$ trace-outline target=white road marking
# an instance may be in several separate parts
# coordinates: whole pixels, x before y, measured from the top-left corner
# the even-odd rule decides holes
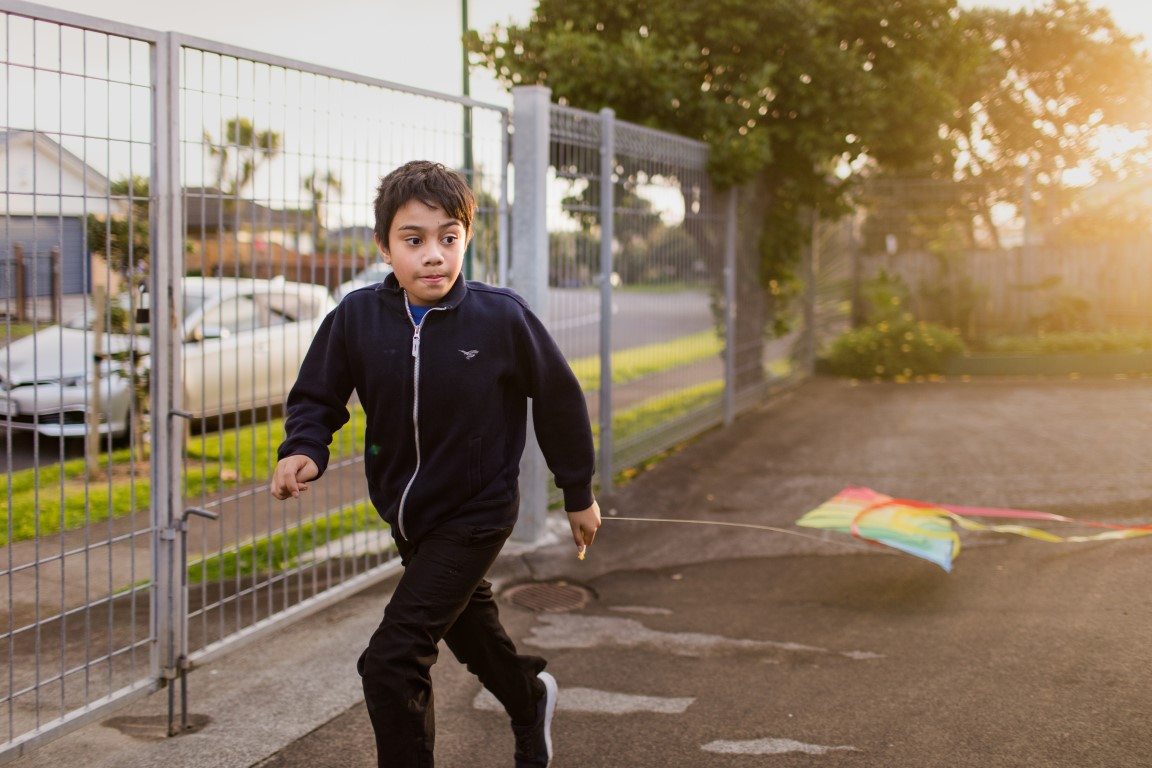
[[[885,658],[883,654],[879,654],[868,651],[848,651],[840,653],[844,656],[856,660],[865,660]]]
[[[789,739],[771,738],[764,738],[750,741],[729,741],[717,740],[701,746],[702,751],[725,754],[764,755],[776,755],[797,752],[814,755],[821,755],[835,751],[861,751],[854,746],[828,746],[809,744]]]
[[[595,616],[559,614],[543,614],[538,617],[539,624],[532,628],[532,635],[523,641],[527,644],[548,649],[577,648],[591,648],[603,646],[636,647],[647,647],[684,656],[697,656],[707,653],[741,651],[779,650],[814,653],[835,653],[824,648],[796,643],[732,638],[711,634],[666,632],[649,629],[635,619]],[[851,658],[860,658],[861,651],[852,651],[845,655]],[[883,658],[877,654],[872,654],[870,658]]]
[[[644,615],[670,615],[674,612],[666,608],[642,606],[611,606],[609,610],[618,612],[633,613]]]
[[[638,713],[683,714],[694,701],[694,697],[677,698],[669,697],[643,696],[578,687],[560,686],[557,708],[567,712],[579,712],[616,715]],[[473,704],[474,709],[485,711],[504,712],[503,707],[493,695],[485,689],[481,689],[474,699]]]

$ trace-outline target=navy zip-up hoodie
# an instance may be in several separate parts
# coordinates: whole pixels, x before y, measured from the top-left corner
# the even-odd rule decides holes
[[[458,278],[446,297],[428,311],[418,328],[412,321],[405,295],[393,274],[383,283],[349,293],[322,322],[287,399],[286,438],[277,452],[280,459],[299,453],[313,459],[322,475],[327,467],[332,436],[349,418],[347,403],[354,389],[366,413],[365,468],[371,501],[384,519],[405,539],[415,540],[446,521],[479,526],[506,527],[514,524],[518,509],[517,483],[526,430],[527,398],[531,398],[534,429],[548,465],[564,495],[566,510],[575,511],[591,507],[594,452],[587,407],[580,386],[555,342],[521,297],[512,291]]]

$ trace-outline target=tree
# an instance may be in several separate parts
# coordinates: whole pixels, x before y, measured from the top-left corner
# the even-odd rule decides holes
[[[759,354],[759,338],[778,313],[764,303],[788,280],[811,228],[800,216],[805,209],[840,210],[848,184],[832,172],[866,158],[897,167],[917,165],[946,150],[939,129],[959,107],[937,62],[956,59],[966,42],[957,30],[953,0],[880,0],[866,4],[819,0],[657,0],[623,4],[610,0],[541,0],[533,19],[525,26],[497,27],[486,35],[470,34],[469,46],[506,84],[545,83],[562,102],[591,110],[612,106],[619,118],[701,139],[710,145],[710,174],[720,186],[742,185],[739,256],[760,279],[748,282],[766,289],[760,297],[741,295],[737,346],[753,358]],[[737,365],[758,379],[759,364]],[[762,318],[752,309],[763,305]]]
[[[150,240],[149,217],[150,191],[149,180],[139,175],[110,182],[109,191],[112,200],[125,202],[126,214],[114,214],[107,216],[87,215],[88,252],[102,254],[111,268],[124,276],[128,276],[131,270],[147,263],[150,255]]]
[[[330,170],[322,173],[315,168],[312,173],[302,180],[302,187],[309,194],[311,201],[311,218],[313,247],[319,247],[321,230],[327,228],[321,224],[325,219],[325,207],[326,203],[342,194],[342,183],[338,176]]]
[[[977,232],[986,233],[994,248],[1001,245],[1000,234],[991,213],[1002,202],[1021,207],[1026,196],[1035,220],[1057,220],[1072,215],[1081,196],[1076,186],[1068,183],[1068,171],[1092,181],[1119,181],[1144,171],[1151,159],[1147,133],[1152,127],[1152,65],[1133,37],[1123,33],[1106,10],[1091,7],[1085,0],[1054,0],[1033,10],[970,9],[957,16],[956,25],[966,41],[961,54],[941,63],[955,87],[960,107],[941,127],[948,151],[936,154],[926,163],[885,181],[887,203],[880,206],[904,212],[903,232],[919,229],[928,240],[953,240],[962,248],[981,245]],[[936,232],[925,226],[925,214],[935,220]]]
[[[978,40],[982,55],[977,65],[957,73],[957,83],[966,108],[947,124],[954,157],[945,160],[959,179],[980,181],[984,191],[983,209],[1004,199],[1019,201],[1027,167],[1032,187],[1043,202],[1042,191],[1066,188],[1064,173],[1076,169],[1096,180],[1122,178],[1135,169],[1147,168],[1149,146],[1146,140],[1112,156],[1102,153],[1117,128],[1140,132],[1152,128],[1152,62],[1136,47],[1136,39],[1121,32],[1107,10],[1091,7],[1086,0],[1055,0],[1035,10],[1010,11],[986,8],[973,9],[960,18],[965,34]],[[1063,194],[1051,198],[1053,206],[1062,205]]]
[[[282,144],[280,134],[270,130],[258,131],[248,118],[234,118],[227,121],[223,141],[217,145],[209,132],[204,132],[203,139],[209,153],[216,163],[215,186],[231,198],[239,197],[252,180],[259,166],[278,154]]]

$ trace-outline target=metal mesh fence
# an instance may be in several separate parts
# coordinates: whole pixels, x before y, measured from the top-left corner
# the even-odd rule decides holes
[[[195,519],[189,522],[189,649],[194,659],[341,584],[355,583],[394,555],[390,535],[368,499],[363,476],[364,413],[356,402],[350,404],[351,419],[332,442],[333,460],[322,483],[300,501],[276,502],[265,489],[283,433],[279,410],[315,330],[336,299],[355,288],[378,282],[387,271],[373,243],[373,200],[380,177],[409,159],[432,159],[463,170],[472,181],[479,204],[469,267],[474,278],[501,281],[506,112],[201,41],[184,41],[181,50],[181,143],[186,241],[184,291],[184,408],[197,422],[183,457],[186,504],[219,513],[219,520]]]
[[[614,273],[621,279],[613,288],[611,383],[614,467],[626,468],[722,420],[724,327],[720,310],[723,305],[724,214],[706,171],[707,147],[701,143],[619,122],[615,134]]]
[[[629,475],[645,460],[753,405],[774,385],[811,367],[798,357],[804,353],[803,339],[812,338],[836,302],[827,298],[817,311],[813,294],[778,309],[796,315],[791,334],[777,339],[766,334],[771,298],[759,281],[758,230],[763,202],[751,188],[718,194],[707,173],[708,150],[700,142],[616,120],[610,110],[595,114],[562,106],[548,106],[548,324],[583,386],[597,436],[601,491],[610,489],[615,474]],[[811,276],[829,295],[844,288],[828,265]],[[553,488],[550,498],[556,503],[560,493]]]
[[[153,149],[152,122],[155,36],[120,24],[79,25],[0,12],[0,161],[2,178],[0,244],[4,288],[0,300],[0,426],[4,426],[3,523],[3,558],[0,562],[0,649],[8,670],[0,682],[0,756],[18,752],[62,724],[81,720],[107,703],[156,686],[150,604],[151,551],[154,528],[148,505],[150,473],[140,424],[148,385],[138,360],[148,343],[147,328],[133,312],[149,258],[149,182]]]
[[[507,272],[507,110],[225,46],[15,2],[0,12],[0,137],[3,219],[0,229],[0,426],[5,427],[0,626],[7,671],[0,685],[0,760],[6,760],[180,674],[191,665],[383,575],[392,556],[390,536],[366,498],[362,464],[364,412],[352,401],[350,424],[335,438],[328,476],[303,503],[274,503],[266,489],[283,431],[280,408],[318,323],[345,292],[383,279],[372,237],[372,202],[380,177],[411,158],[433,159],[460,170],[471,180],[479,205],[466,270],[473,277],[501,284]]]
[[[5,431],[3,609],[0,631],[9,665],[0,692],[4,760],[135,695],[176,680],[192,665],[380,577],[394,558],[390,535],[367,500],[363,476],[364,414],[354,399],[323,483],[299,501],[275,503],[266,486],[283,433],[281,406],[320,320],[346,292],[384,277],[372,239],[372,201],[379,178],[406,160],[425,157],[460,169],[471,179],[479,204],[467,275],[501,285],[509,274],[507,182],[509,114],[505,109],[179,35],[163,34],[5,0],[0,19],[4,222],[0,234],[0,309],[6,334],[0,356],[0,415]],[[758,401],[772,383],[804,371],[798,340],[807,332],[809,356],[823,310],[843,281],[815,249],[809,256],[811,293],[788,310],[798,317],[791,337],[765,341],[766,306],[754,244],[760,201],[750,189],[720,195],[710,186],[705,145],[599,115],[551,106],[537,161],[547,160],[547,231],[546,320],[585,388],[600,447],[601,483]]]

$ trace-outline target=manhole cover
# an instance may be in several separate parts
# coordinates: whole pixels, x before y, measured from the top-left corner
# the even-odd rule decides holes
[[[560,581],[561,582],[544,582],[520,584],[509,588],[504,594],[507,600],[518,607],[537,612],[566,612],[582,608],[594,598],[592,591],[584,587]]]

